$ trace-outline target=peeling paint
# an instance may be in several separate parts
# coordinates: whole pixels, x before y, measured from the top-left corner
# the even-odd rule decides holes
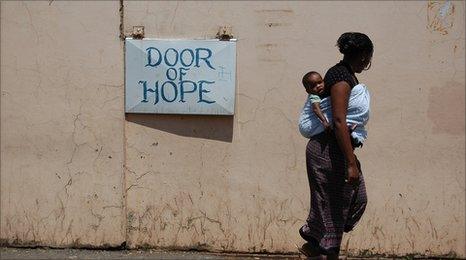
[[[454,4],[450,1],[429,1],[427,4],[427,28],[432,32],[437,32],[443,35],[447,35],[449,30],[449,29],[453,27],[454,16],[455,12],[455,8]]]

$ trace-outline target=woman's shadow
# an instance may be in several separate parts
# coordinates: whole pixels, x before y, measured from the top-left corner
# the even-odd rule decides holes
[[[200,138],[221,141],[228,142],[232,142],[233,132],[233,124],[234,116],[216,115],[188,115],[166,114],[135,114],[127,113],[125,117],[127,121],[162,131],[182,136]]]

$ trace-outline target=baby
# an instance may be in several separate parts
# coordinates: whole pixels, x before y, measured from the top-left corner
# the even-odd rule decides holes
[[[323,114],[320,105],[321,99],[318,95],[323,93],[324,89],[324,82],[321,76],[318,72],[312,71],[307,73],[303,76],[302,83],[306,91],[309,95],[309,101],[312,107],[312,110],[321,122],[326,132],[328,132],[331,130],[331,126],[327,119]]]
[[[303,109],[299,121],[299,129],[302,135],[307,138],[319,133],[319,128],[329,133],[333,130],[328,120],[332,121],[330,102],[328,98],[321,100],[319,96],[324,90],[324,83],[320,74],[314,71],[306,73],[303,77],[302,82],[309,96]],[[359,84],[352,89],[349,99],[347,119],[348,128],[350,135],[353,147],[361,147],[367,135],[367,133],[363,126],[367,123],[369,115],[370,96],[364,84]],[[315,115],[315,121],[313,119],[312,110]],[[321,123],[323,127],[321,128],[317,123]],[[358,123],[360,126],[358,129]]]

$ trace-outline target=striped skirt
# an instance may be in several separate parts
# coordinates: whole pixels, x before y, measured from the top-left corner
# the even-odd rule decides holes
[[[323,133],[311,138],[307,144],[306,153],[306,159],[307,173],[310,187],[311,199],[310,211],[306,222],[299,230],[300,235],[323,254],[331,254],[339,252],[342,239],[343,233],[351,231],[360,219],[365,209],[367,203],[367,199],[365,185],[362,174],[360,175],[359,184],[355,187],[345,182],[347,167],[347,163],[334,135]],[[359,169],[360,167],[359,161],[357,161]]]

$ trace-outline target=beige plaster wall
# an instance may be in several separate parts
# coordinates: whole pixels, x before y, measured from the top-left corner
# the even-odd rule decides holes
[[[309,70],[324,71],[341,59],[334,43],[341,33],[347,31],[363,31],[371,37],[375,45],[373,68],[358,78],[368,85],[372,94],[372,110],[367,144],[357,154],[362,162],[368,190],[369,203],[366,213],[357,229],[344,238],[343,248],[355,253],[374,253],[397,254],[418,253],[431,255],[454,254],[465,256],[465,42],[465,2],[452,2],[449,9],[444,2],[402,1],[321,2],[315,1],[266,2],[212,1],[169,2],[124,1],[124,31],[128,36],[134,25],[145,25],[146,37],[200,39],[214,37],[220,25],[231,25],[237,42],[237,71],[236,110],[235,117],[155,115],[124,115],[123,82],[123,45],[119,38],[120,15],[118,1],[1,2],[1,188],[0,237],[4,243],[61,246],[114,246],[126,241],[130,247],[197,248],[217,251],[280,252],[295,251],[293,243],[301,243],[297,230],[306,218],[309,207],[309,193],[304,164],[305,139],[297,131],[297,118],[306,97],[299,80]]]
[[[362,150],[357,152],[362,162],[368,189],[369,204],[366,213],[357,229],[345,238],[343,247],[355,252],[398,254],[412,253],[465,255],[464,98],[465,85],[464,2],[453,2],[454,12],[438,13],[444,3],[371,1],[351,2],[319,2],[315,1],[267,2],[258,1],[240,2],[209,1],[205,2],[129,2],[125,3],[125,31],[130,32],[133,25],[144,25],[148,38],[214,38],[219,25],[231,25],[237,42],[237,94],[236,113],[234,117],[137,115],[126,115],[128,242],[131,247],[145,245],[163,247],[201,248],[232,251],[294,251],[294,243],[301,243],[297,230],[306,218],[309,205],[308,185],[304,166],[306,141],[297,131],[297,118],[305,99],[305,94],[300,84],[301,75],[310,70],[324,71],[339,60],[340,56],[334,45],[339,35],[346,31],[361,31],[367,33],[375,43],[374,68],[360,76],[360,80],[369,86],[373,99],[368,141]]]
[[[25,245],[70,246],[118,246],[125,240],[122,226],[124,222],[122,194],[124,146],[123,137],[124,116],[123,103],[123,73],[122,44],[119,39],[119,3],[110,1],[94,2],[57,1],[49,4],[49,1],[1,1],[1,215],[1,238],[3,243]]]

